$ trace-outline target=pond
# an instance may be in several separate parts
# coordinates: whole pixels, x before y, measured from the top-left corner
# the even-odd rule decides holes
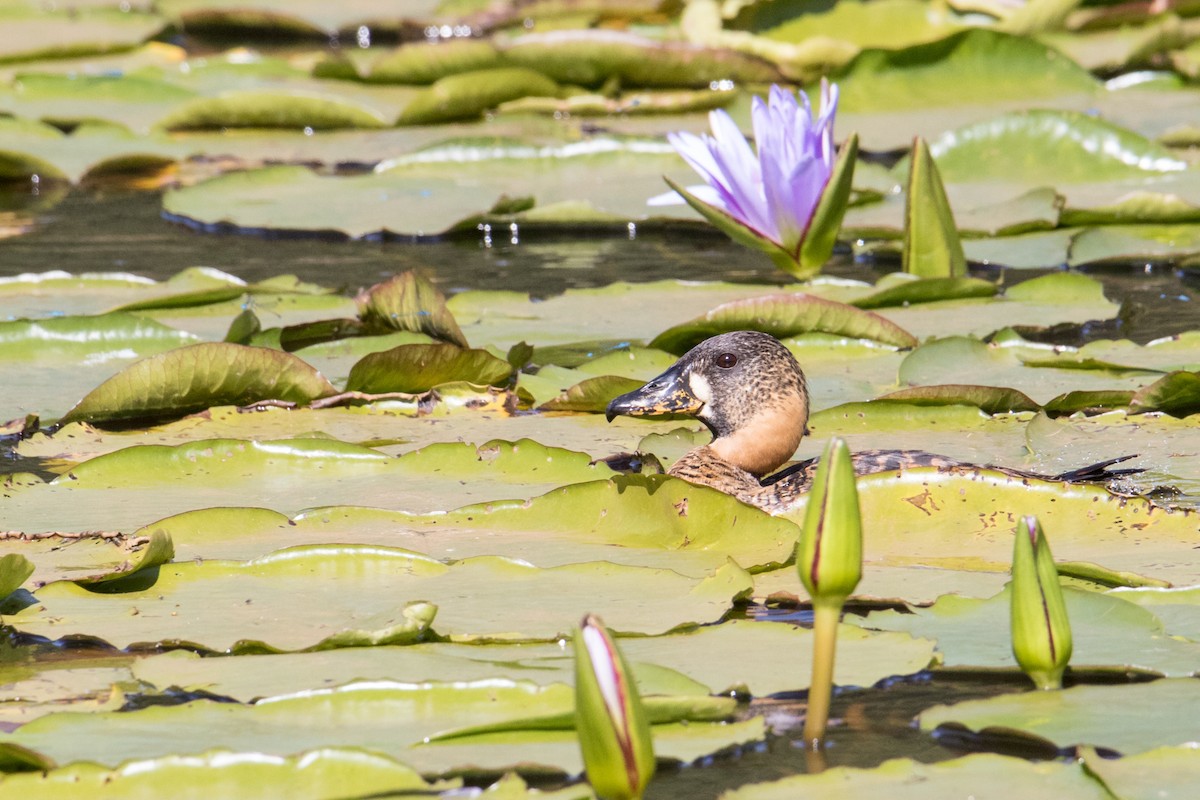
[[[645,797],[744,800],[779,797],[1187,796],[1195,782],[1200,520],[1200,192],[1194,19],[1139,6],[1121,28],[1105,6],[1082,4],[1048,15],[902,0],[661,4],[657,2],[344,4],[163,0],[68,12],[0,3],[0,588],[6,637],[0,658],[0,797],[163,794],[305,797],[422,796],[588,798],[576,729],[571,629],[594,612],[615,632],[649,711],[659,767]],[[811,500],[786,477],[774,505],[660,474],[711,437],[695,417],[605,419],[608,401],[651,380],[707,336],[741,328],[773,333],[806,371],[807,431],[793,457],[814,458],[834,436],[858,453],[905,447],[974,465],[871,473],[856,480],[865,563],[839,630],[833,725],[819,750],[803,741],[815,639],[812,602],[792,561]],[[709,211],[682,155],[717,107],[748,133],[772,84],[806,88],[817,106],[824,76],[838,84],[837,152],[800,235],[781,217],[750,225],[727,204]],[[1034,692],[1011,648],[1009,570],[1023,529],[1041,523],[1074,642],[1065,689]],[[1053,477],[1125,455],[1138,473],[1092,484]],[[693,204],[649,206],[669,178]]]

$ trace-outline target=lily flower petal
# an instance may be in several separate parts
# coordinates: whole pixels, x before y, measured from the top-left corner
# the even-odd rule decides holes
[[[670,134],[667,138],[685,160],[705,179],[711,191],[688,200],[710,205],[729,215],[728,221],[716,220],[701,208],[701,213],[719,227],[738,226],[754,234],[747,241],[764,250],[786,269],[800,273],[812,269],[814,260],[827,258],[835,236],[828,232],[820,238],[821,246],[801,252],[813,220],[835,172],[836,152],[832,132],[838,97],[837,87],[822,81],[820,111],[815,120],[809,98],[776,85],[771,87],[767,99],[753,98],[751,112],[756,152],[727,113],[720,110],[709,113],[712,135]],[[836,200],[822,216],[822,230],[840,224],[852,172],[840,168]],[[725,230],[741,242],[748,239]]]

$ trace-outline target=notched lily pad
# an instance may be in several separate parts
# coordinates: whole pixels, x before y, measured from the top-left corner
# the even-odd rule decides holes
[[[914,347],[917,339],[894,323],[871,312],[806,293],[770,295],[726,303],[716,307],[697,319],[673,327],[661,333],[652,340],[650,346],[680,355],[702,340],[721,333],[744,329],[760,330],[780,338],[817,331],[877,341],[902,347]]]
[[[173,350],[133,364],[89,393],[59,420],[64,423],[77,421],[100,423],[134,419],[179,416],[219,405],[244,405],[264,400],[304,403],[336,393],[335,389],[324,377],[295,356],[274,350],[227,343],[202,343]]]

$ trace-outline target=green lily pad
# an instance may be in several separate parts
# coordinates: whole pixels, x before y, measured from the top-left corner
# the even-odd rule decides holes
[[[521,67],[503,66],[449,75],[439,79],[414,97],[404,108],[397,121],[398,125],[425,125],[478,118],[488,110],[506,102],[529,96],[556,96],[561,91],[555,82],[540,72]]]
[[[522,217],[538,224],[601,224],[625,229],[629,223],[662,218],[695,220],[690,210],[650,209],[645,200],[662,192],[664,174],[683,178],[683,163],[669,146],[660,141],[598,139],[553,148],[513,144],[505,147],[450,146],[382,164],[376,174],[326,178],[302,167],[282,166],[224,175],[200,184],[171,191],[164,198],[164,209],[170,214],[204,226],[232,225],[239,228],[334,232],[353,238],[375,235],[409,237],[435,236],[477,225],[486,218],[511,219],[511,198],[533,198],[536,205]],[[620,172],[625,180],[598,187],[588,179],[599,171]],[[473,161],[470,173],[447,169],[447,162]]]
[[[766,332],[781,338],[807,332],[817,331],[872,340],[901,347],[915,346],[917,341],[911,334],[882,317],[867,311],[861,311],[851,306],[804,293],[786,295],[772,295],[727,303],[712,309],[700,318],[673,327],[661,333],[651,342],[651,346],[679,354],[705,339],[721,333],[749,328]]]
[[[291,545],[341,542],[407,548],[437,559],[458,559],[482,555],[500,555],[548,568],[590,559],[668,569],[698,579],[732,559],[748,569],[774,566],[790,558],[798,533],[793,523],[771,517],[720,492],[673,479],[633,476],[568,485],[529,500],[485,501],[446,512],[419,514],[356,507],[322,507],[292,517],[258,508],[210,508],[161,519],[146,526],[139,535],[160,531],[171,536],[182,559],[246,559]],[[534,444],[522,487],[501,487],[511,495],[538,487],[529,480],[540,471],[555,467]],[[463,470],[446,468],[444,456],[430,464],[446,471],[438,486],[449,486],[459,500],[480,490],[463,490]],[[575,460],[575,470],[608,471],[601,465],[594,468]],[[399,484],[394,471],[381,484]],[[430,505],[431,501],[423,497],[412,504]],[[517,460],[499,455],[498,464]]]
[[[501,60],[495,45],[490,40],[468,39],[457,39],[449,41],[421,42],[408,43],[390,51],[386,51],[373,60],[365,79],[371,82],[409,84],[430,84],[449,75],[499,66]]]
[[[43,319],[0,322],[0,343],[4,359],[23,362],[71,361],[76,363],[86,360],[95,362],[151,355],[195,342],[196,337],[140,317],[123,313],[113,313],[95,316],[66,316]]]
[[[58,582],[40,589],[37,604],[4,618],[16,629],[54,639],[81,634],[98,637],[120,648],[149,646],[166,642],[215,652],[280,651],[412,642],[422,638],[433,621],[439,634],[454,640],[551,640],[565,635],[573,621],[592,609],[602,608],[613,630],[658,634],[677,627],[719,619],[734,598],[750,589],[749,575],[732,563],[700,581],[673,572],[597,562],[542,569],[501,557],[479,557],[447,565],[407,551],[392,548],[333,545],[291,548],[248,562],[213,561],[164,565],[150,589],[107,595],[93,595],[71,583]],[[462,596],[462,585],[472,586],[471,596]],[[554,594],[556,603],[545,604],[545,595]]]
[[[944,178],[949,182],[1022,181],[1038,185],[1143,179],[1157,173],[1169,173],[1184,169],[1188,165],[1169,149],[1103,120],[1074,111],[1030,110],[1010,114],[945,133],[930,143],[930,149]]]
[[[585,379],[569,387],[556,396],[541,404],[538,408],[542,411],[563,411],[603,413],[611,400],[620,395],[638,388],[645,382],[638,379],[625,378],[617,376],[598,376]]]
[[[1200,629],[1195,612],[1195,607],[1200,597],[1200,591],[1195,587],[1172,588],[1156,587],[1113,589],[1112,594],[1124,600],[1135,603],[1150,611],[1161,620],[1167,632],[1173,636],[1185,637],[1193,641],[1200,641]]]
[[[7,553],[0,558],[0,598],[4,598],[16,591],[34,572],[37,566],[21,553]]]
[[[385,128],[389,122],[376,111],[335,96],[316,96],[294,92],[241,91],[189,100],[159,120],[158,125],[167,130],[191,130],[237,128],[283,128],[325,130],[348,128]]]
[[[1130,410],[1134,412],[1149,411],[1160,411],[1180,417],[1184,417],[1200,412],[1200,371],[1175,371],[1136,392],[1130,402]]]
[[[1011,561],[1012,535],[1019,515],[1035,514],[1054,543],[1055,556],[1062,561],[1092,562],[1180,585],[1200,584],[1200,568],[1190,554],[1198,519],[1195,513],[1158,508],[1141,499],[1119,499],[1097,485],[1069,485],[1010,477],[981,468],[966,475],[941,474],[936,468],[917,468],[898,473],[879,473],[858,478],[864,530],[864,556],[868,573],[873,564],[1007,572]],[[803,498],[785,511],[784,518],[799,520],[804,512]]]
[[[318,748],[364,747],[383,757],[394,758],[426,774],[494,775],[516,766],[533,773],[572,774],[582,770],[575,731],[537,729],[538,720],[557,713],[569,724],[574,692],[562,683],[540,688],[532,683],[494,680],[465,683],[403,683],[392,681],[361,682],[329,690],[308,691],[248,706],[198,701],[175,707],[154,707],[127,714],[61,714],[44,717],[1,739],[3,747],[27,746],[63,764],[79,761],[113,764],[132,758],[152,758],[174,753],[194,753],[215,746],[275,756]],[[661,706],[668,716],[652,728],[658,757],[686,762],[727,746],[761,739],[765,732],[761,719],[729,723],[704,722],[716,709],[730,705],[726,698],[694,698],[699,715],[682,703]],[[437,743],[429,741],[438,733],[470,726],[508,726],[502,733]],[[107,735],[95,735],[103,727]]]
[[[201,658],[187,652],[175,652],[138,659],[133,668],[138,679],[160,687],[176,686],[233,697],[245,701],[321,686],[335,686],[361,679],[476,681],[492,678],[533,681],[539,685],[573,682],[573,657],[556,643],[476,646],[451,643],[421,643],[402,647],[352,648],[306,653],[241,656],[221,659]],[[809,684],[811,631],[793,626],[741,620],[658,637],[621,638],[620,647],[631,663],[641,694],[686,693],[671,687],[691,687],[691,693],[724,695],[735,689],[759,696],[802,689]],[[933,656],[932,642],[895,634],[872,634],[848,624],[839,630],[839,659],[836,677],[839,685],[869,686],[890,675],[909,674],[925,667]],[[746,652],[756,653],[755,659],[745,659]]]
[[[1060,747],[1084,744],[1107,747],[1129,756],[1163,746],[1185,744],[1195,747],[1197,740],[1194,722],[1188,712],[1200,697],[1200,680],[1176,678],[1122,685],[1078,686],[1060,691],[1032,692],[929,708],[918,716],[922,730],[931,730],[946,722],[957,722],[975,730],[1000,726],[1050,740]],[[1128,714],[1130,708],[1140,709],[1136,715]]]
[[[1031,794],[1051,793],[1062,800],[1107,800],[1112,796],[1077,763],[1037,762],[991,754],[977,754],[933,764],[928,764],[905,759],[892,759],[873,769],[839,767],[816,774],[796,775],[773,782],[752,784],[724,793],[721,800],[788,800],[800,796],[817,800],[836,800],[847,796],[896,800],[950,800],[969,796],[979,800],[1002,800],[1013,792]]]
[[[869,4],[854,0],[844,1],[826,9],[814,10],[762,32],[763,37],[784,42],[801,43],[813,37],[822,37],[848,41],[861,48],[883,48],[894,50],[942,38],[957,31],[959,26],[949,19],[933,19],[926,5],[915,0],[884,0]]]
[[[1072,265],[1105,263],[1150,262],[1171,259],[1200,253],[1200,225],[1150,225],[1131,224],[1127,225],[1108,225],[1082,230],[1072,241],[1070,261]]]
[[[481,385],[502,385],[512,374],[512,365],[480,349],[464,349],[452,344],[403,344],[383,352],[368,354],[352,367],[346,385],[347,391],[377,394],[392,392],[411,393],[424,392],[438,385],[458,381],[464,381]]]
[[[141,361],[127,368],[92,391],[62,417],[62,422],[81,421],[97,422],[182,415],[216,405],[231,404],[243,405],[269,399],[304,403],[334,393],[333,386],[317,372],[294,356],[277,351],[226,343],[202,343],[173,350]]]
[[[142,570],[153,568],[170,561],[174,555],[173,545],[168,534],[157,531],[143,536],[127,536],[116,533],[106,534],[40,533],[8,532],[0,538],[0,552],[6,553],[0,560],[0,592],[6,597],[28,579],[35,589],[56,580],[67,580],[82,584],[98,584],[126,577]],[[22,578],[5,593],[5,588],[23,574]]]
[[[6,62],[110,52],[130,49],[159,32],[163,26],[163,20],[154,14],[123,13],[115,9],[67,9],[51,12],[21,4],[10,4],[0,12],[0,26],[5,34],[0,37],[0,62]]]
[[[565,30],[531,34],[514,38],[500,46],[504,60],[540,71],[562,83],[590,86],[599,86],[608,80],[617,79],[622,85],[650,87],[705,87],[716,81],[732,80],[738,83],[765,83],[779,79],[778,71],[765,61],[731,50],[704,47],[677,41],[653,40],[640,35],[614,30]]]
[[[1200,643],[1178,640],[1165,634],[1162,622],[1150,611],[1111,594],[1104,594],[1063,587],[1074,645],[1071,666],[1072,673],[1133,673],[1163,677],[1188,677],[1200,672]],[[859,623],[870,629],[903,632],[937,640],[943,666],[954,669],[1002,669],[1015,671],[1019,669],[1012,655],[1009,623],[1011,598],[1007,587],[1002,593],[985,600],[947,595],[928,608],[913,609],[904,615],[891,610],[872,612]]]
[[[132,177],[169,166],[188,153],[185,147],[161,137],[138,137],[118,125],[87,123],[77,126],[69,136],[49,126],[27,120],[2,119],[0,123],[0,151],[4,165],[0,170],[0,179],[29,181],[34,174],[44,181],[61,180],[76,182],[91,179],[124,176]]]
[[[1085,751],[1084,768],[1103,781],[1104,785],[1118,796],[1132,800],[1152,800],[1156,798],[1185,798],[1191,790],[1196,770],[1200,763],[1200,755],[1195,747],[1184,747],[1157,748],[1140,754],[1119,759],[1109,759],[1094,757]]]
[[[83,798],[124,798],[139,794],[146,796],[168,794],[178,798],[209,797],[214,790],[224,797],[294,798],[308,800],[335,800],[351,792],[365,795],[430,791],[435,788],[411,768],[385,756],[360,749],[327,747],[286,756],[266,755],[256,751],[232,752],[224,748],[193,755],[169,755],[125,761],[111,768],[92,763],[78,763],[44,772],[5,775],[0,797],[25,797],[33,795],[51,800]]]
[[[995,284],[981,279],[960,277],[940,278],[935,277],[898,280],[895,284],[849,301],[851,305],[866,310],[938,301],[971,298],[984,298],[996,296],[998,289]]]
[[[902,402],[907,404],[939,406],[946,405],[973,405],[988,414],[1039,410],[1040,406],[1025,394],[1013,389],[998,387],[956,384],[942,384],[910,387],[886,394],[878,398],[876,402]]]

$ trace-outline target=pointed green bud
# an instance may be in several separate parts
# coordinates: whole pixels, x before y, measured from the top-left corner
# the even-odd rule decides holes
[[[966,275],[966,260],[960,237],[940,174],[925,141],[918,136],[914,141],[910,158],[910,168],[905,207],[905,235],[902,256],[902,268],[904,272],[924,277],[962,277]]]
[[[862,545],[861,516],[854,469],[850,453],[844,441],[835,437],[828,444],[821,458],[809,496],[805,519],[796,554],[796,563],[803,583],[815,603],[836,602],[839,606],[851,594],[861,578],[862,568]]]
[[[639,800],[654,771],[655,761],[648,719],[642,705],[631,671],[612,638],[597,617],[588,614],[574,634],[576,696],[576,724],[588,781],[601,800]]]
[[[1073,645],[1070,625],[1058,575],[1048,543],[1036,516],[1021,517],[1017,527],[1012,569],[1011,596],[1011,632],[1013,653],[1019,665],[1040,689],[1061,688],[1063,673],[1071,657]]]

